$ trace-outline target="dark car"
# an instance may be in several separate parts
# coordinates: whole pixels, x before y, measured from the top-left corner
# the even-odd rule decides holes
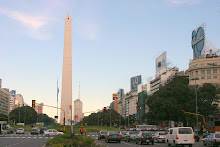
[[[98,140],[105,139],[106,133],[109,133],[106,131],[100,131],[98,134]]]
[[[40,130],[40,134],[44,134],[44,130],[45,131],[49,129],[46,127],[42,127]]]
[[[31,134],[35,134],[39,135],[40,133],[40,129],[38,128],[34,128],[31,130]]]
[[[119,143],[121,143],[121,135],[119,131],[110,131],[106,134],[105,141],[106,142],[115,141]]]
[[[136,144],[141,143],[141,144],[148,143],[146,144],[152,143],[150,144],[154,145],[154,138],[152,133],[146,132],[141,131],[138,135],[135,141]]]
[[[125,140],[125,136],[127,132],[128,131],[122,131],[120,132],[121,136],[121,140]]]
[[[195,131],[194,133],[194,137],[196,142],[199,142],[200,138],[200,137]]]

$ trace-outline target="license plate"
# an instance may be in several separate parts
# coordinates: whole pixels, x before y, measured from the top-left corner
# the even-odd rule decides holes
[[[149,142],[149,140],[146,140],[146,142]]]
[[[185,140],[183,141],[187,141],[189,140]]]

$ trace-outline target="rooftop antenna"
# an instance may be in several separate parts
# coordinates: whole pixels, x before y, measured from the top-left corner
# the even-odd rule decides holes
[[[80,101],[80,81],[79,83],[79,87],[78,98]]]

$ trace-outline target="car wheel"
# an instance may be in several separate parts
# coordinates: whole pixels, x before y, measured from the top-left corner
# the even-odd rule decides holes
[[[189,145],[189,147],[192,147],[192,145]]]
[[[126,141],[129,142],[131,140],[129,139]]]
[[[106,142],[107,142],[106,138],[105,141]]]
[[[203,146],[206,146],[206,144],[207,143],[203,142]]]
[[[121,141],[118,142],[121,143]]]
[[[163,143],[165,143],[165,140],[163,140]]]
[[[136,138],[135,143],[138,144],[138,140]]]

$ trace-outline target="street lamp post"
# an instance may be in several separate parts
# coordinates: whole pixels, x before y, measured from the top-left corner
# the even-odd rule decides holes
[[[196,102],[196,114],[198,114],[198,109],[197,106],[198,108],[197,103],[197,91],[196,84],[196,80],[199,80],[199,78],[194,78],[190,79],[195,81],[195,88]],[[196,119],[197,129],[197,135],[198,133],[198,115],[196,115]]]

